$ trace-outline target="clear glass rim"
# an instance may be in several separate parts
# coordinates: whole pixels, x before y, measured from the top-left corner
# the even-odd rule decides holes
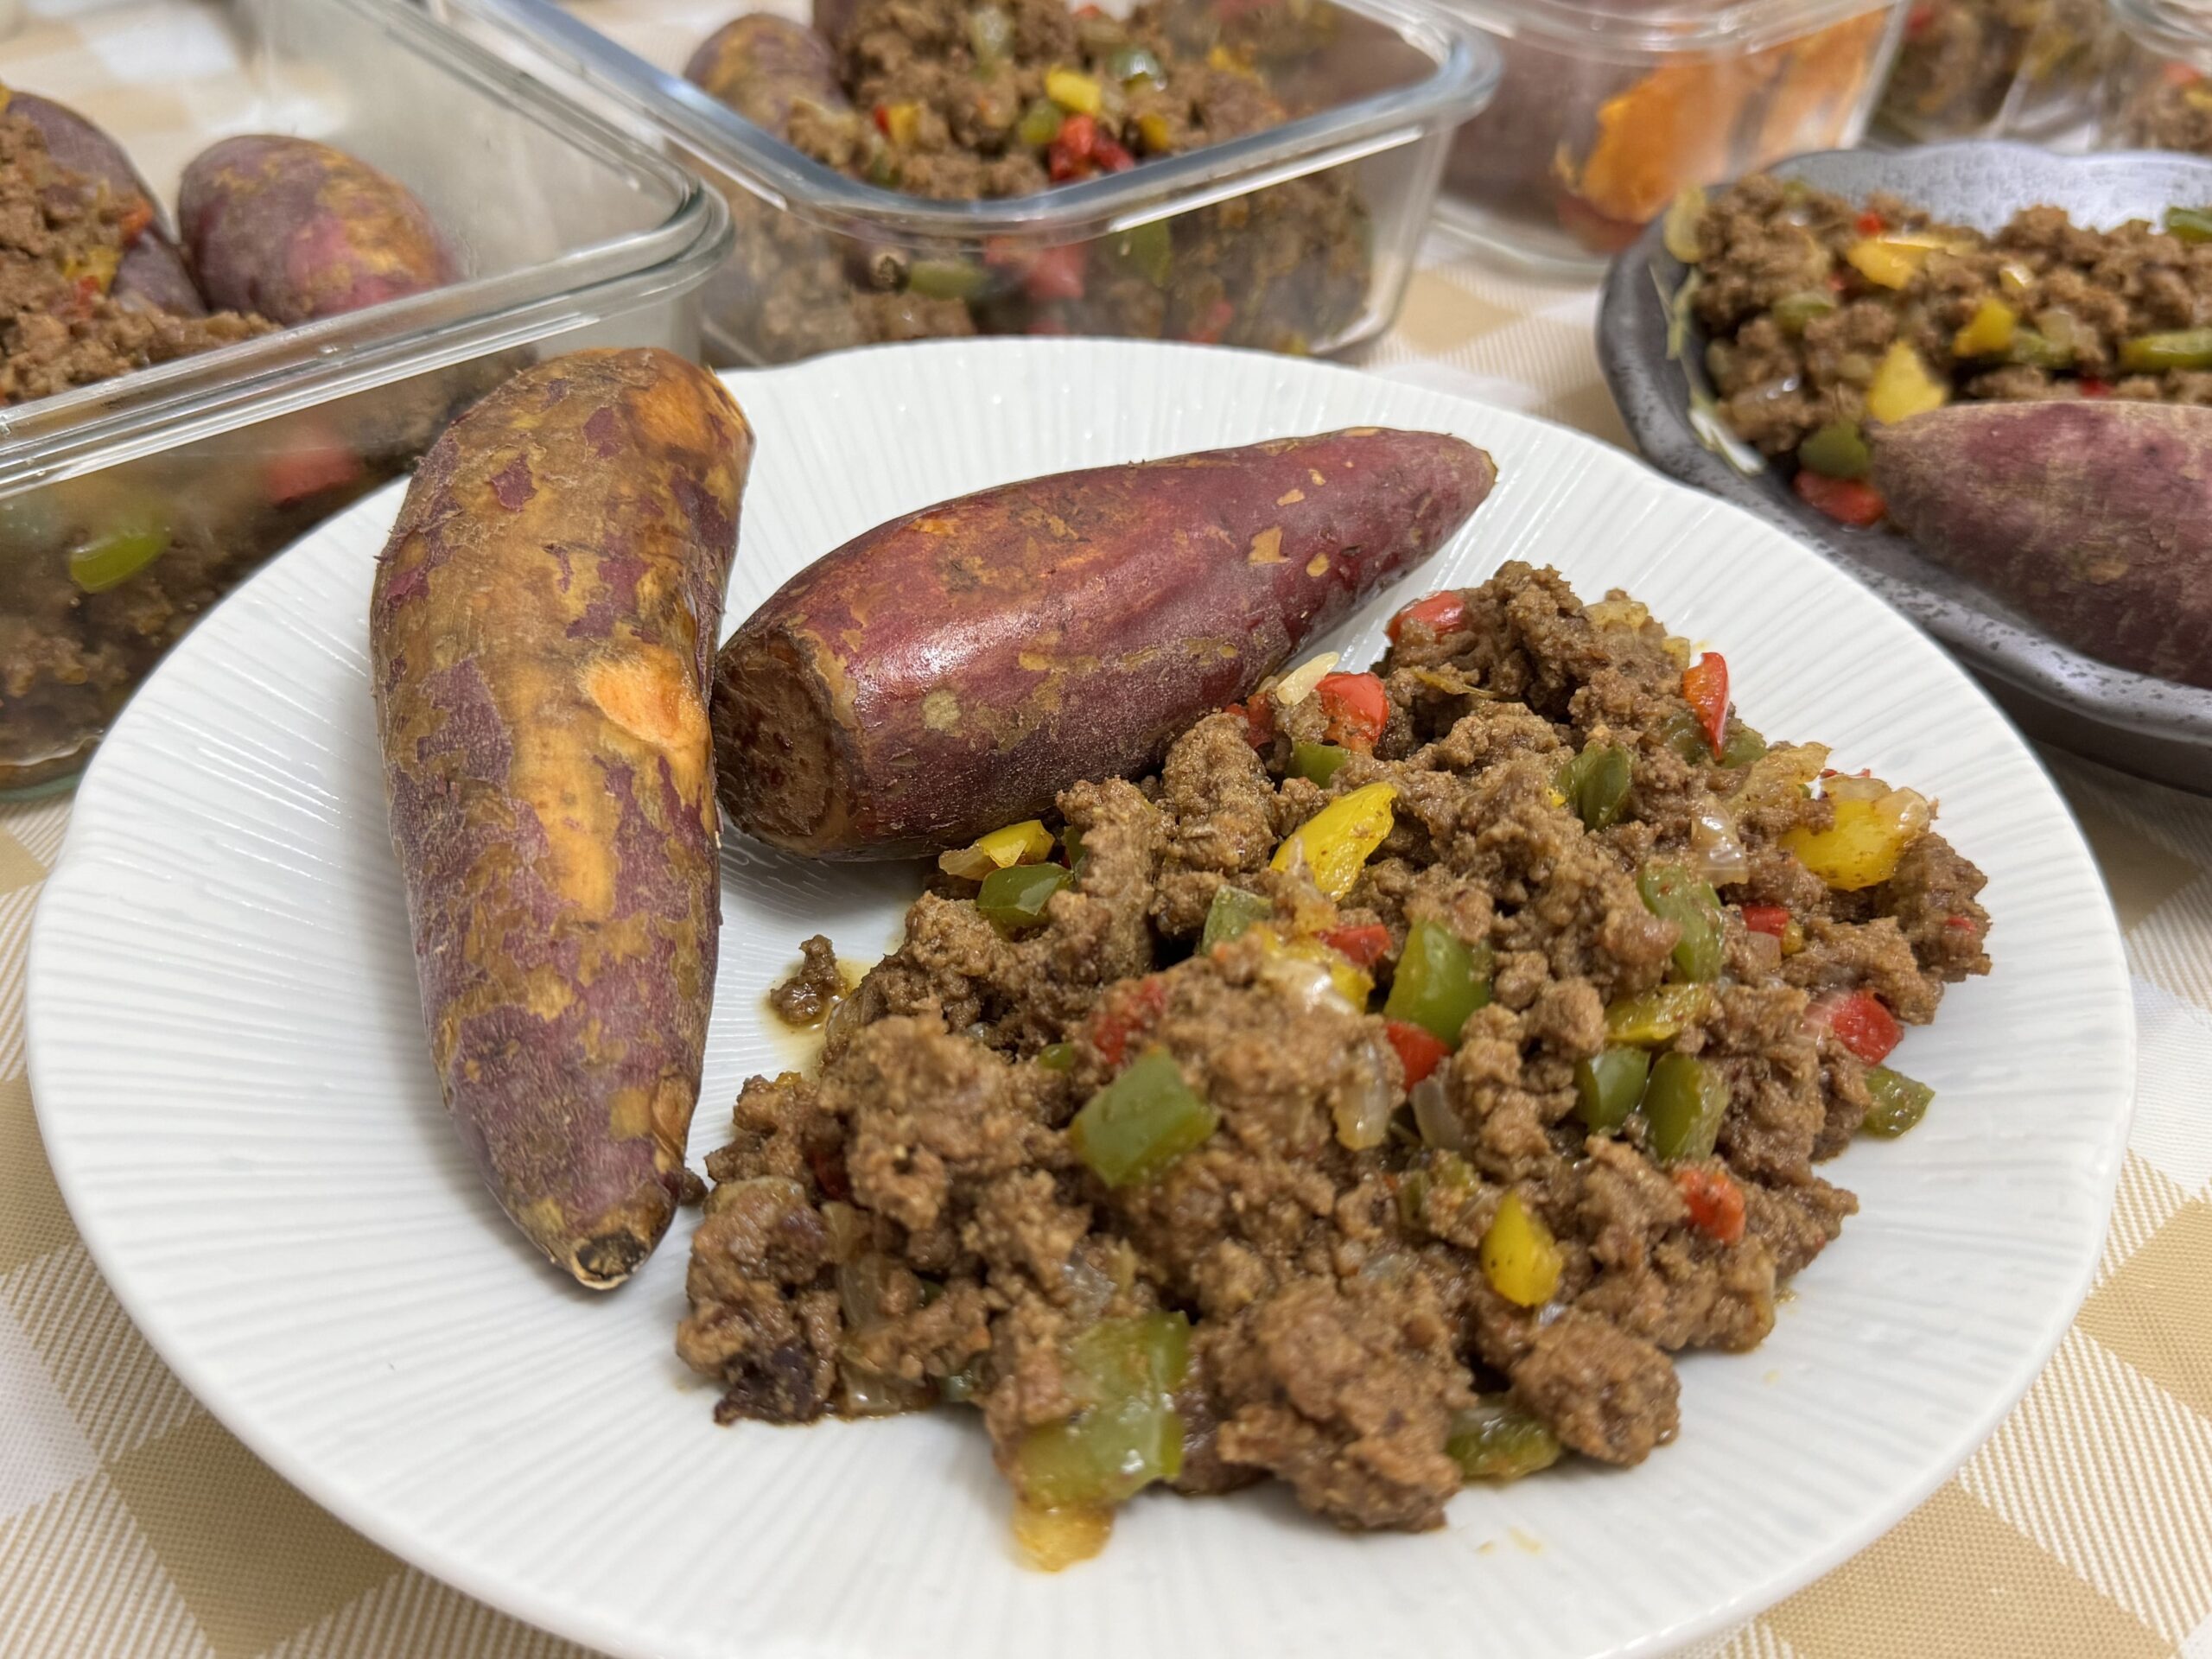
[[[1596,57],[1625,54],[1735,59],[1836,26],[1863,16],[1900,9],[1906,0],[1733,0],[1717,4],[1709,0],[1668,0],[1668,3],[1646,5],[1633,0],[1439,0],[1507,36],[1534,35]]]
[[[1332,0],[1331,3],[1387,27],[1433,66],[1417,83],[1367,96],[1283,125],[1099,178],[1011,199],[934,201],[857,181],[826,167],[742,118],[694,86],[626,50],[550,0],[443,0],[450,10],[469,15],[541,54],[778,207],[812,220],[893,236],[957,238],[1017,234],[1047,242],[1127,228],[1412,142],[1437,124],[1456,124],[1480,111],[1494,94],[1503,67],[1496,47],[1478,28],[1422,0]]]
[[[702,283],[727,253],[731,236],[726,205],[687,173],[623,131],[531,79],[405,0],[327,0],[390,34],[476,95],[502,99],[524,111],[541,128],[671,204],[667,215],[652,227],[577,248],[521,270],[481,277],[151,367],[0,410],[0,500],[47,483],[99,470],[534,340],[596,319],[611,305],[635,305]]]
[[[2212,56],[2212,6],[2187,3],[2187,0],[2108,0],[2114,18],[2127,34],[2155,49],[2202,60]]]

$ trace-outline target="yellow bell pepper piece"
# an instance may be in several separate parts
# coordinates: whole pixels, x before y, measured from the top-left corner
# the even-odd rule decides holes
[[[1102,106],[1103,97],[1101,85],[1095,78],[1066,67],[1056,67],[1047,71],[1045,79],[1046,95],[1065,111],[1096,116]]]
[[[1292,958],[1309,962],[1325,969],[1335,989],[1356,1012],[1364,1012],[1373,988],[1372,976],[1318,938],[1300,937],[1283,944],[1283,954]]]
[[[1361,787],[1332,801],[1281,843],[1270,863],[1278,873],[1305,868],[1320,890],[1330,898],[1340,900],[1351,890],[1365,861],[1388,836],[1394,824],[1392,804],[1399,792],[1394,783],[1378,782]]]
[[[883,129],[886,136],[893,144],[900,148],[912,147],[918,132],[921,105],[912,101],[901,101],[890,104],[883,107]]]
[[[1961,359],[2001,355],[2011,347],[2019,318],[2012,307],[1993,297],[1982,300],[1967,322],[1955,332],[1952,347],[1954,355]]]
[[[1052,849],[1053,837],[1040,820],[1032,819],[990,832],[965,848],[948,850],[939,855],[939,868],[949,874],[979,880],[994,870],[1045,861]]]
[[[1879,363],[1866,395],[1866,411],[1875,419],[1888,424],[1944,405],[1949,397],[1947,385],[1935,377],[1909,342],[1894,341]]]
[[[1782,836],[1783,845],[1830,888],[1853,892],[1879,884],[1892,875],[1904,851],[1928,829],[1933,813],[1923,798],[1910,789],[1891,790],[1876,779],[1830,779],[1825,792],[1834,806],[1834,822],[1828,829],[1815,831],[1799,826]]]
[[[1147,155],[1163,155],[1168,153],[1173,146],[1173,133],[1166,118],[1157,111],[1147,111],[1139,117],[1137,124],[1139,135]]]
[[[1508,1192],[1480,1241],[1478,1256],[1485,1280],[1500,1296],[1521,1307],[1538,1307],[1548,1302],[1557,1287],[1563,1268],[1563,1255],[1549,1228],[1522,1203],[1517,1192]]]
[[[1933,251],[1955,250],[1952,239],[1922,232],[1891,232],[1865,238],[1846,250],[1844,259],[1872,283],[1895,289],[1906,287]]]

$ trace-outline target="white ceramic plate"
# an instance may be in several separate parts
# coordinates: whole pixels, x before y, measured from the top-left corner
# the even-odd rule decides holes
[[[120,720],[92,770],[36,922],[29,994],[32,1079],[47,1147],[89,1248],[144,1332],[213,1413],[304,1491],[403,1556],[526,1619],[625,1656],[1082,1656],[1452,1650],[1522,1659],[1655,1651],[1752,1613],[1869,1541],[1945,1478],[2024,1389],[2065,1328],[2094,1262],[2123,1143],[2133,1074],[2131,1014],[2118,935],[2085,846],[2032,756],[1942,653],[1827,563],[1743,512],[1665,481],[1625,455],[1555,426],[1338,369],[1230,353],[1088,341],[887,348],[733,378],[762,436],[729,607],[733,622],[810,557],[892,514],[986,484],[1061,468],[1361,423],[1447,429],[1491,449],[1502,484],[1421,586],[1476,582],[1507,556],[1555,563],[1590,596],[1624,585],[1683,632],[1726,648],[1747,719],[1941,796],[1946,831],[1989,872],[1997,975],[1957,989],[1901,1058],[1941,1096],[1928,1122],[1900,1142],[1857,1145],[1827,1170],[1865,1203],[1754,1354],[1684,1361],[1682,1439],[1632,1472],[1584,1465],[1455,1500],[1443,1531],[1351,1538],[1303,1516],[1277,1491],[1133,1504],[1102,1559],[1054,1578],[1018,1566],[980,1427],[965,1413],[798,1430],[711,1424],[712,1394],[673,1360],[689,1217],[634,1283],[608,1297],[577,1292],[533,1256],[480,1189],[443,1117],[422,1037],[399,883],[387,842],[363,652],[370,567],[399,499],[389,490],[324,527],[227,601],[171,657]],[[693,1160],[719,1143],[741,1077],[791,1063],[761,996],[817,928],[856,954],[883,948],[918,880],[912,867],[825,868],[734,847],[725,859],[723,959]],[[1401,594],[1378,600],[1336,641],[1363,660]]]

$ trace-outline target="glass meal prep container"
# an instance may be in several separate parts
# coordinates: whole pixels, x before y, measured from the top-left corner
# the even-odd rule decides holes
[[[1900,0],[1449,0],[1455,10],[1495,35],[1503,52],[1504,71],[1497,97],[1454,138],[1446,164],[1441,213],[1452,226],[1516,262],[1566,274],[1593,274],[1688,188],[1725,181],[1802,151],[1852,147],[1859,140],[1888,67],[1904,11]]]
[[[748,122],[680,76],[699,41],[750,7],[743,0],[433,0],[443,14],[656,137],[728,196],[738,232],[735,254],[706,290],[709,349],[721,361],[770,364],[874,340],[976,334],[1074,334],[1192,340],[1294,353],[1332,353],[1380,332],[1394,316],[1432,207],[1447,133],[1489,95],[1496,58],[1475,33],[1416,0],[1186,0],[1160,14],[1177,49],[1258,78],[1293,113],[1287,124],[1133,165],[1024,194],[983,200],[931,200],[836,170]],[[1103,83],[1086,76],[1065,113],[1046,99],[1042,115],[1065,128]],[[893,175],[904,143],[891,111],[875,112]],[[1076,29],[1119,29],[1103,13]],[[1105,87],[1107,120],[1122,90]]]
[[[0,409],[0,791],[22,794],[73,776],[135,686],[197,617],[284,544],[410,463],[458,410],[537,354],[588,345],[658,345],[697,355],[697,289],[729,245],[721,201],[636,138],[538,86],[403,0],[143,0],[39,10],[0,51],[0,81],[60,100],[106,127],[171,213],[184,163],[219,137],[251,130],[315,137],[381,168],[410,187],[443,231],[462,276],[450,285]]]
[[[2115,39],[2105,0],[1911,0],[1899,48],[1878,114],[1884,129],[1917,143],[1980,137],[2051,139],[2092,120]]]
[[[2105,79],[2098,142],[2105,149],[2156,149],[2212,156],[2212,0],[2111,0],[2117,39],[2113,64]]]

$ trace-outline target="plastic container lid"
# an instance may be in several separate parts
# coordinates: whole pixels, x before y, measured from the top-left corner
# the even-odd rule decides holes
[[[1507,37],[1533,36],[1574,48],[1577,55],[1675,54],[1741,57],[1815,33],[1872,12],[1889,10],[1901,0],[1732,0],[1727,4],[1707,0],[1444,0],[1452,10]]]
[[[2212,4],[2193,3],[2191,0],[2110,0],[2111,13],[2125,31],[2152,51],[2202,60],[2212,52]]]

